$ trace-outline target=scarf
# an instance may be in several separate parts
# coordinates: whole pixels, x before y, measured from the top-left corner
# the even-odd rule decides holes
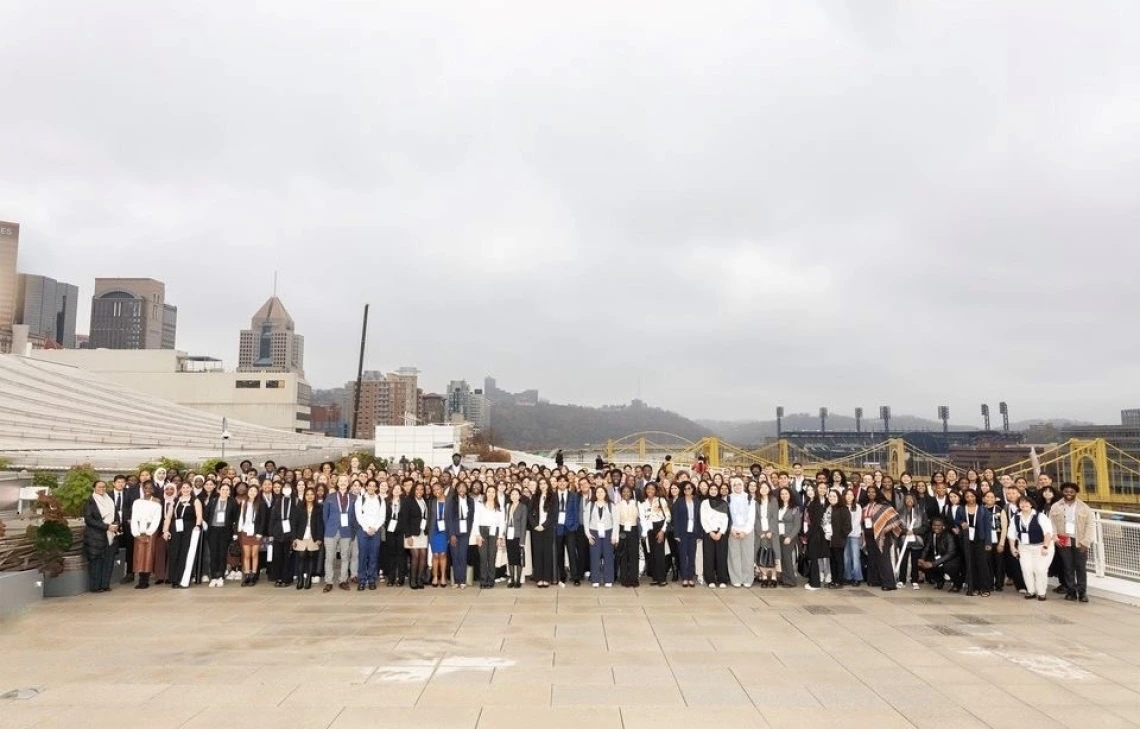
[[[114,523],[115,515],[115,504],[113,499],[109,496],[105,494],[92,494],[92,497],[100,513],[100,516],[106,525],[110,525]],[[114,540],[115,535],[108,533],[107,538],[109,543]]]
[[[728,513],[728,507],[724,499],[718,496],[719,497],[710,497],[708,500],[710,507],[714,510],[727,515]]]
[[[885,549],[888,534],[899,535],[903,532],[903,526],[897,511],[893,507],[883,504],[875,504],[870,507],[870,513],[873,520],[872,524],[874,537],[878,546],[881,551]]]

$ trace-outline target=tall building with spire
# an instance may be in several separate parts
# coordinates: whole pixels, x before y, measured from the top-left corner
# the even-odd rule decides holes
[[[278,297],[273,294],[252,317],[250,328],[240,333],[238,372],[290,372],[303,376],[304,337],[295,332],[293,320]]]

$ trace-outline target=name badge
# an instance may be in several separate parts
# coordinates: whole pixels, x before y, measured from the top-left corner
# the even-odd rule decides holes
[[[1020,540],[1021,544],[1026,545],[1030,545],[1030,537],[1027,531],[1020,533]]]
[[[175,532],[180,533],[184,531],[184,522],[180,520],[175,520]]]
[[[969,527],[968,530],[968,540],[973,541],[975,537],[975,527]]]
[[[565,525],[566,517],[565,512],[559,512],[558,515],[558,522],[557,520],[558,525]]]
[[[778,534],[781,536],[785,535],[786,529],[786,525],[782,522],[778,524]]]
[[[340,528],[349,528],[349,515],[343,512],[340,516]]]
[[[287,520],[282,520],[282,532],[285,534],[289,534],[291,531],[291,523]]]
[[[870,518],[865,518],[863,521],[863,525],[865,529],[871,529],[872,527],[872,519]]]
[[[506,538],[509,540],[513,540],[515,537],[515,533],[514,526],[512,525],[507,527]]]
[[[267,562],[273,562],[273,545],[271,542],[267,547]]]
[[[1066,534],[1069,536],[1076,536],[1076,526],[1075,522],[1066,522],[1065,526]]]
[[[437,522],[437,531],[442,532],[446,531],[445,519],[438,519]]]
[[[420,522],[420,530],[422,534],[426,529],[427,523],[427,522],[426,518],[422,518]]]
[[[462,518],[459,523],[459,534],[466,534],[468,529],[467,522],[466,518]]]
[[[393,532],[397,531],[397,519],[391,519],[388,524],[388,531]]]
[[[991,544],[997,544],[999,540],[999,533],[995,530],[991,530]]]
[[[224,525],[225,521],[225,512],[220,510],[216,513],[215,524],[218,525]]]

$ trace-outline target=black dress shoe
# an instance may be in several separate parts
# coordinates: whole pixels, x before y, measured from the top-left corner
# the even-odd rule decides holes
[[[1065,600],[1070,601],[1076,601],[1077,597],[1076,593],[1072,592],[1068,592],[1065,597]]]
[[[364,591],[366,588],[366,584],[363,582],[359,582],[357,586],[357,590],[360,591]]]
[[[1082,592],[1078,594],[1078,601],[1082,603],[1087,603],[1090,601],[1089,600],[1086,593]]]

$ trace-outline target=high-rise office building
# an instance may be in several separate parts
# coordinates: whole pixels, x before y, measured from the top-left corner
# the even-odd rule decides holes
[[[481,430],[487,430],[490,425],[490,403],[482,389],[475,389],[468,401],[468,411],[466,414],[466,419],[473,424],[476,429]]]
[[[46,276],[19,274],[17,288],[16,323],[27,325],[31,339],[45,343],[52,342],[66,349],[76,349],[76,321],[77,301],[79,292],[77,286],[61,282]]]
[[[12,339],[12,327],[16,322],[16,305],[18,278],[17,273],[18,250],[20,226],[13,222],[0,221],[0,354],[10,351]]]
[[[97,278],[92,302],[91,321],[88,347],[93,348],[124,349],[174,349],[176,340],[177,308],[165,302],[165,286],[163,282],[145,278]]]
[[[432,393],[422,394],[420,401],[420,414],[419,416],[420,424],[428,425],[430,424],[441,425],[445,423],[447,418],[447,399],[444,395]]]
[[[238,372],[268,371],[273,372],[291,372],[303,375],[304,338],[295,332],[293,319],[275,294],[252,316],[250,328],[240,333]]]
[[[453,416],[459,416],[458,419],[469,420],[469,403],[471,394],[468,383],[464,380],[449,382],[447,393],[447,411],[448,419],[451,420]]]
[[[372,438],[377,425],[395,426],[416,425],[421,405],[419,401],[418,369],[403,367],[396,372],[385,374],[378,371],[365,371],[361,383],[359,417],[356,430],[357,438]],[[347,399],[350,409],[355,400],[356,382],[346,383]],[[346,417],[351,426],[351,410]]]

